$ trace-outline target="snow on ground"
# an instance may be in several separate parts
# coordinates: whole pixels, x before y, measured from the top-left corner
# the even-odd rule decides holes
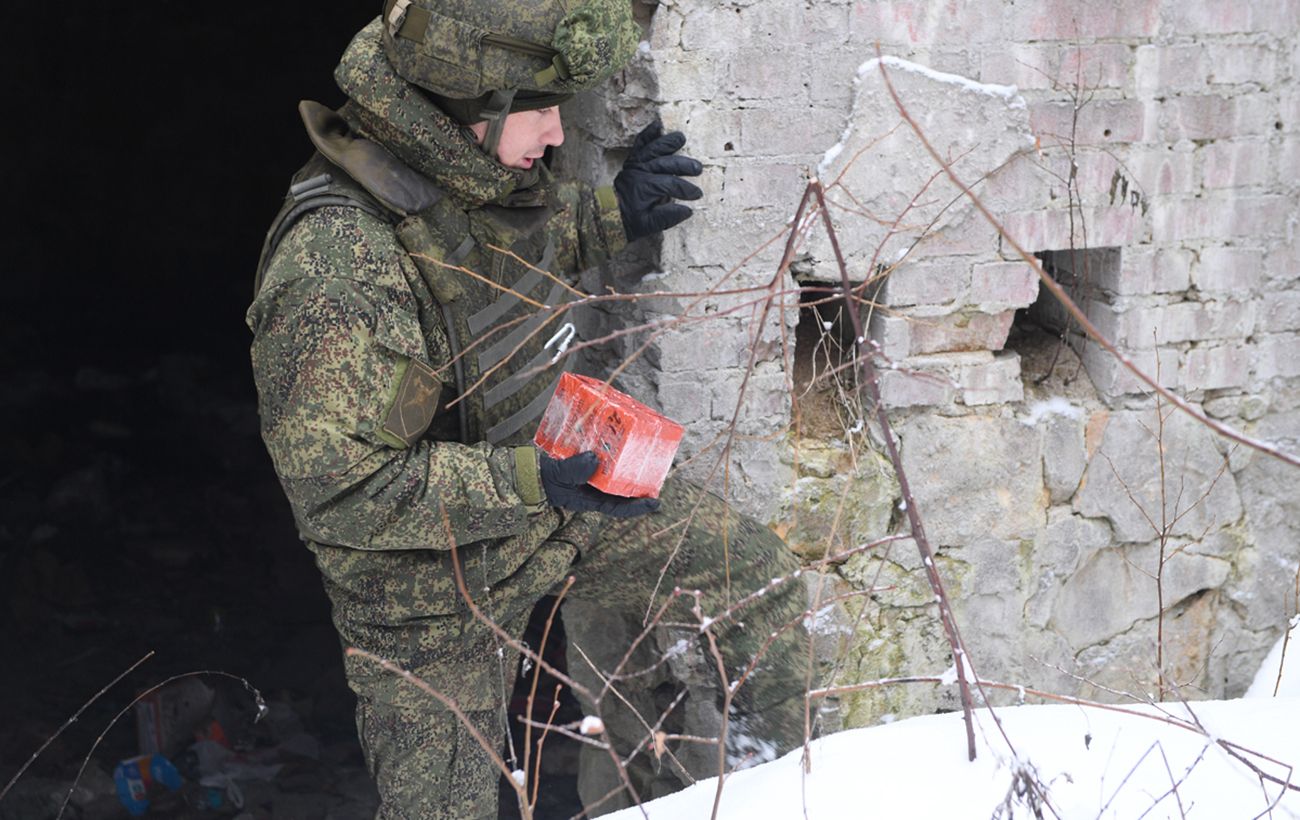
[[[1282,762],[1300,765],[1300,696],[1162,705],[1168,715],[1200,721],[1209,736],[1145,718],[1096,708],[1067,705],[1029,705],[996,709],[1015,751],[1011,752],[987,710],[977,711],[978,758],[969,763],[961,714],[925,716],[832,735],[811,743],[812,772],[803,777],[800,749],[768,764],[734,773],[726,779],[718,817],[730,820],[839,820],[843,818],[1034,818],[1025,796],[1017,797],[1018,772],[1029,771],[1045,788],[1050,807],[1042,809],[1042,818],[1182,818],[1220,820],[1257,817],[1300,818],[1300,794],[1260,780],[1210,739],[1220,738]],[[693,820],[711,817],[717,778],[644,805],[650,820]],[[1300,769],[1289,775],[1286,766],[1256,759],[1268,772],[1300,783]],[[644,815],[634,807],[608,816],[612,820],[634,820]],[[1133,707],[1157,715],[1156,706]],[[1010,799],[1012,810],[997,812]]]
[[[1276,696],[1300,698],[1300,614],[1291,620],[1289,630],[1289,640],[1285,635],[1280,637],[1264,661],[1244,696],[1248,698],[1271,697]],[[1279,666],[1284,667],[1279,678]]]

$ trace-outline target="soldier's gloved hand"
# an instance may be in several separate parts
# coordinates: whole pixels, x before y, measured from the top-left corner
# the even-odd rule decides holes
[[[702,165],[698,160],[677,154],[687,140],[679,130],[664,134],[661,120],[656,119],[637,136],[622,169],[613,181],[626,237],[630,241],[664,230],[680,223],[692,215],[692,208],[669,200],[697,200],[703,196],[701,189],[682,177],[702,174]]]
[[[594,452],[586,452],[564,459],[555,459],[539,451],[540,478],[549,505],[579,512],[598,512],[612,517],[627,518],[649,513],[659,509],[658,499],[642,498],[628,498],[605,493],[585,483],[597,471],[598,457]]]

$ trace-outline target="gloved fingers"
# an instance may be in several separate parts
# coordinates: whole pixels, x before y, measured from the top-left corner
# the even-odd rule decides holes
[[[641,149],[630,156],[629,162],[644,164],[658,158],[667,156],[677,153],[685,144],[686,138],[682,131],[673,131],[662,135],[647,144]]]
[[[703,192],[698,186],[680,177],[671,175],[651,175],[646,178],[643,184],[643,190],[648,192],[655,197],[666,197],[684,200],[696,200],[702,198]]]
[[[662,135],[663,131],[662,122],[657,116],[653,121],[639,132],[635,139],[630,151],[631,156],[635,157],[648,145]]]
[[[628,498],[605,493],[587,485],[579,490],[583,503],[589,505],[588,509],[616,518],[629,518],[655,511],[659,508],[659,500],[649,498]]]
[[[628,518],[640,516],[658,511],[660,504],[659,499],[645,498],[629,499],[622,503],[614,510],[605,514],[618,518]]]
[[[690,157],[675,155],[670,155],[651,160],[640,165],[641,169],[651,173],[660,174],[669,174],[679,176],[698,176],[702,173],[703,167],[701,162]]]
[[[653,232],[666,230],[686,220],[693,214],[693,210],[688,206],[672,203],[654,207],[646,214],[646,220]]]
[[[597,470],[599,463],[597,455],[589,450],[564,459],[556,459],[543,455],[541,463],[542,476],[544,484],[548,482],[567,487],[579,487],[585,484]]]

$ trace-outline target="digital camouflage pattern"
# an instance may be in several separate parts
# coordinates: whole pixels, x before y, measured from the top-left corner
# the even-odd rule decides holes
[[[492,305],[483,282],[430,262],[463,253],[457,264],[507,286],[531,275],[528,266],[486,248],[491,243],[572,275],[623,246],[617,203],[579,183],[555,181],[541,168],[534,179],[490,161],[422,95],[400,80],[383,56],[376,23],[354,39],[336,75],[351,100],[341,113],[361,137],[373,140],[450,193],[422,212],[381,218],[356,207],[326,207],[311,211],[291,227],[271,258],[248,317],[263,436],[304,539],[317,558],[342,642],[397,662],[458,702],[490,739],[502,738],[504,706],[517,658],[471,616],[454,585],[452,546],[477,604],[500,625],[519,635],[536,600],[575,574],[574,598],[600,601],[613,617],[641,618],[670,555],[674,557],[657,592],[661,600],[675,586],[701,589],[710,613],[723,607],[726,566],[734,590],[753,590],[796,566],[773,532],[728,510],[722,500],[670,480],[659,513],[624,522],[548,508],[527,465],[536,466],[527,426],[496,447],[482,440],[486,430],[546,389],[551,374],[523,380],[525,387],[490,407],[481,395],[467,402],[469,435],[462,437],[457,412],[443,407],[457,389],[453,334],[470,344],[469,317]],[[380,817],[441,818],[495,817],[497,773],[455,717],[418,689],[360,659],[347,658],[344,669],[358,698],[358,730],[383,799]],[[797,656],[801,627],[776,639],[757,675],[738,695],[737,710],[756,716],[790,713],[802,689]],[[795,583],[762,598],[741,626],[714,626],[733,674],[759,652],[775,624],[797,620],[803,608],[803,589]],[[406,400],[430,401],[431,428],[411,443],[394,434],[391,421]],[[525,369],[530,354],[525,345],[493,385]],[[795,741],[791,721],[776,721],[783,749]],[[673,775],[641,766],[640,784]],[[511,304],[504,318],[528,316],[527,304]]]
[[[387,0],[384,6],[383,44],[391,61],[404,78],[428,90],[453,99],[476,98],[490,91],[510,89],[567,93],[590,89],[607,79],[630,60],[641,37],[628,0],[586,0],[577,4],[555,0],[523,3],[516,0]]]

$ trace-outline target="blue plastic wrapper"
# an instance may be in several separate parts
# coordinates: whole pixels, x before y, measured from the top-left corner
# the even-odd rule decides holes
[[[174,792],[182,786],[181,776],[171,762],[160,754],[154,754],[131,758],[121,761],[114,770],[114,779],[119,800],[132,816],[141,816],[147,811],[149,804],[148,794],[151,787],[157,783]]]

